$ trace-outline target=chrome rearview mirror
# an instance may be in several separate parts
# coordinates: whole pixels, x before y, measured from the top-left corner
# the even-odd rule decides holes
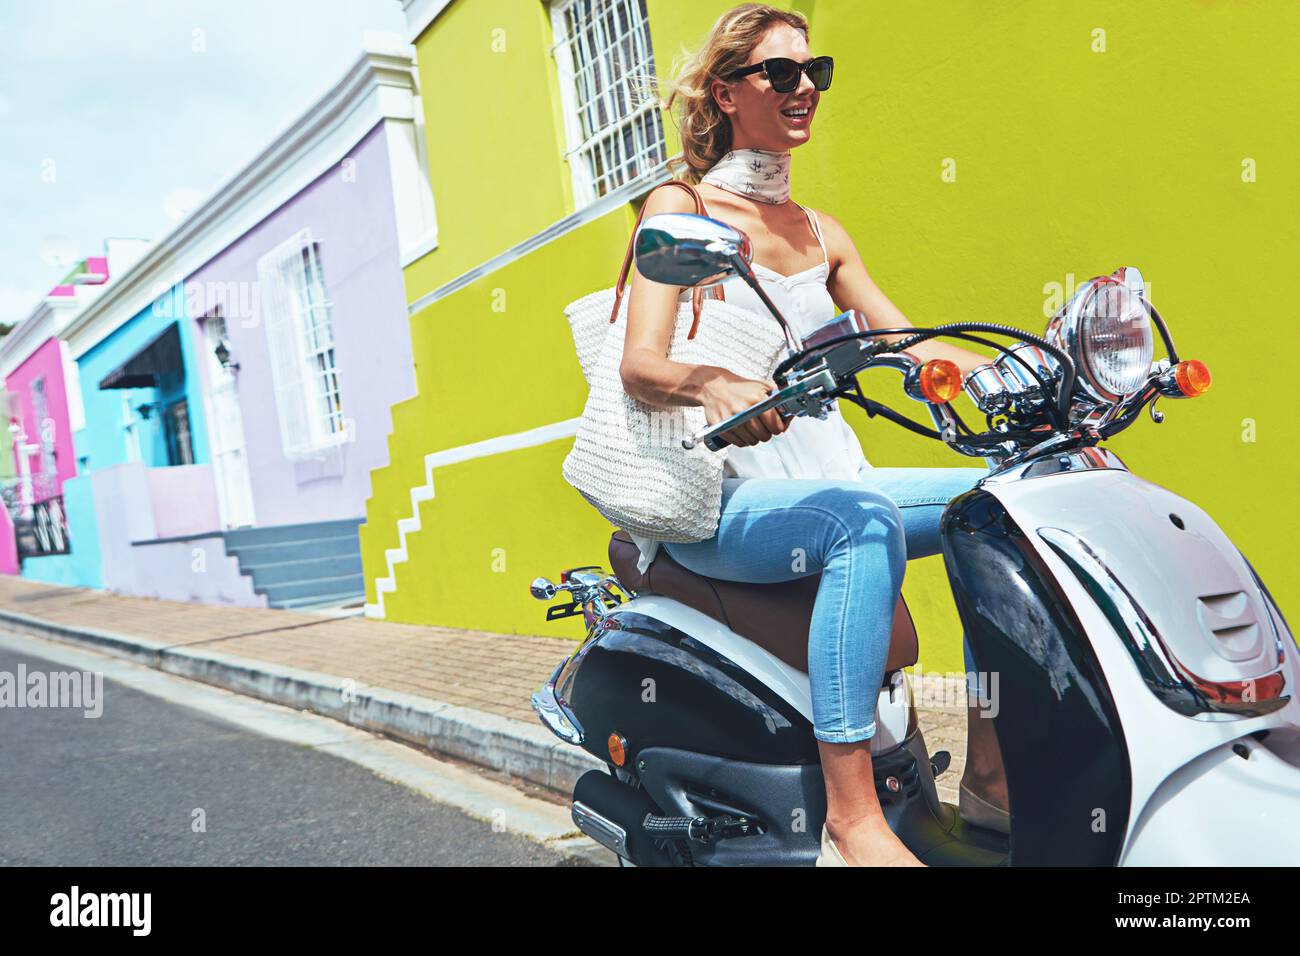
[[[744,266],[752,262],[752,248],[748,235],[717,220],[686,213],[664,213],[649,217],[640,225],[634,245],[636,266],[639,272],[652,281],[675,286],[710,286],[742,273]]]
[[[714,285],[737,275],[746,283],[781,326],[788,346],[793,351],[799,351],[803,346],[777,307],[763,289],[751,267],[753,255],[750,239],[745,233],[722,222],[698,215],[682,213],[665,213],[652,216],[643,222],[635,236],[634,253],[637,270],[649,280],[678,287],[701,287]]]

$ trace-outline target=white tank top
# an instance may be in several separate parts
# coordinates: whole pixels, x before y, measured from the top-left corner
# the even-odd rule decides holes
[[[837,406],[823,420],[801,416],[788,421],[786,431],[767,441],[748,447],[729,446],[724,467],[724,477],[745,478],[857,479],[861,467],[869,467],[858,438],[843,417]],[[795,333],[803,337],[836,314],[836,307],[828,291],[829,262],[820,226],[815,213],[803,207],[823,252],[823,263],[787,277],[756,262],[753,267],[762,287]],[[742,279],[735,277],[721,284],[725,301],[768,317],[767,309]],[[638,570],[644,572],[657,553],[659,543],[632,536],[640,552]]]

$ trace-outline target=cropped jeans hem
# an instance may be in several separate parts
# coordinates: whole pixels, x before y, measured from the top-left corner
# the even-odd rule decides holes
[[[877,727],[875,721],[873,721],[860,729],[840,731],[831,731],[814,728],[814,737],[819,741],[832,744],[850,744],[857,743],[867,740],[875,735]]]

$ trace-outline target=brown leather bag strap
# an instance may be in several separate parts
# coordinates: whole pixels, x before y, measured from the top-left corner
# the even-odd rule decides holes
[[[633,262],[635,239],[641,224],[649,198],[647,195],[646,203],[642,204],[621,266],[615,289],[615,296],[609,324],[615,322]],[[703,299],[703,289],[697,288],[692,291],[693,322],[687,338],[694,338],[698,327]],[[705,215],[705,208],[698,192],[688,183],[678,180],[671,180],[660,185],[678,187],[687,191],[694,200],[697,215]]]

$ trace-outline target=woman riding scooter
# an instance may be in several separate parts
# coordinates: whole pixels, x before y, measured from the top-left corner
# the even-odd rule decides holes
[[[818,865],[922,865],[887,826],[874,788],[869,743],[875,731],[875,709],[906,560],[940,552],[939,520],[948,501],[972,487],[986,472],[977,468],[875,468],[867,462],[857,437],[836,410],[824,419],[801,417],[787,421],[772,410],[731,432],[716,536],[696,543],[662,543],[674,560],[699,575],[762,584],[822,573],[807,645],[814,725],[826,787],[827,813]],[[755,269],[765,291],[799,334],[806,334],[841,308],[861,310],[872,328],[912,327],[870,276],[848,233],[837,221],[790,200],[790,150],[807,142],[822,93],[830,87],[834,62],[810,52],[807,21],[799,14],[747,3],[725,14],[676,82],[668,104],[681,103],[680,132],[689,179],[695,183],[709,215],[752,237]],[[719,367],[683,365],[666,359],[682,290],[638,277],[632,287],[621,377],[628,395],[654,406],[703,405],[709,424],[721,421],[765,398],[774,383],[745,379]],[[989,359],[951,344],[928,340],[908,350],[921,359],[947,358],[966,373]],[[696,211],[683,190],[662,189],[649,196],[644,214]],[[764,308],[750,289],[734,278],[722,286],[726,301],[761,313]],[[660,545],[635,538],[645,570]],[[996,807],[999,795],[985,792]]]

